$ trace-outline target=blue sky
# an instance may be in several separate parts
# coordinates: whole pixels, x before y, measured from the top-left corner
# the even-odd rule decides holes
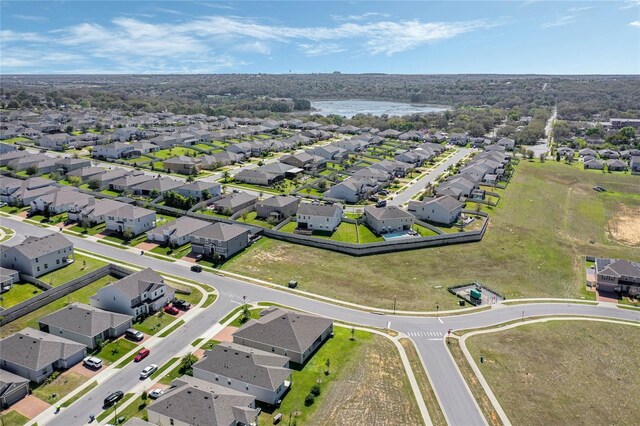
[[[416,2],[279,1],[263,2],[245,1],[225,2],[169,1],[43,1],[3,0],[0,4],[1,43],[0,68],[2,74],[31,73],[303,73],[340,71],[344,73],[374,72],[416,74],[442,73],[640,74],[640,1],[430,1]]]

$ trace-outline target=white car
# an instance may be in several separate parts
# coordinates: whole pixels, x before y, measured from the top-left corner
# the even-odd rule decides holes
[[[140,374],[140,379],[145,379],[147,378],[156,371],[157,371],[158,367],[156,364],[152,364],[144,368]]]
[[[102,360],[96,357],[92,357],[90,356],[83,359],[83,365],[97,369],[98,369],[102,367]]]
[[[162,389],[154,389],[149,393],[149,397],[152,399],[156,399],[163,395],[164,394],[164,390]]]

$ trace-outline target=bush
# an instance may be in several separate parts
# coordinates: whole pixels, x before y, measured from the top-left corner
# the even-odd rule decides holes
[[[321,393],[321,389],[319,385],[317,384],[316,384],[312,386],[310,393],[311,394],[316,397],[320,395]]]
[[[310,393],[305,398],[304,404],[308,407],[309,406],[313,405],[315,401],[315,399],[314,395]]]

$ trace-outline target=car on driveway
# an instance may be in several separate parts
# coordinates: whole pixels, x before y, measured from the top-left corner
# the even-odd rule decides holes
[[[192,305],[184,300],[179,299],[175,299],[172,303],[173,306],[177,308],[185,311],[190,309]]]
[[[125,337],[131,340],[136,341],[140,341],[144,339],[144,337],[143,333],[137,330],[133,329],[127,329],[125,333]]]
[[[179,312],[178,308],[175,307],[171,305],[167,305],[164,309],[164,312],[171,315],[177,315]]]
[[[155,389],[149,392],[149,397],[152,399],[156,399],[163,395],[164,394],[164,390],[162,389]]]
[[[104,401],[104,406],[110,406],[114,404],[123,398],[124,394],[122,391],[115,391],[107,396]]]
[[[140,350],[136,356],[134,357],[134,361],[136,362],[140,362],[141,360],[145,358],[150,354],[150,350],[145,348],[145,349]]]
[[[156,364],[151,364],[143,369],[140,374],[140,379],[145,379],[149,377],[152,374],[157,371],[158,367]]]
[[[90,356],[83,359],[83,364],[88,367],[95,368],[93,369],[98,369],[102,367],[102,360],[96,357],[92,357]]]

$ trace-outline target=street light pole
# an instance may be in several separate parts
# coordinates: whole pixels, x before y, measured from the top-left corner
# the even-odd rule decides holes
[[[397,297],[398,296],[394,295],[394,300],[393,313],[395,316],[396,312],[396,307]]]

